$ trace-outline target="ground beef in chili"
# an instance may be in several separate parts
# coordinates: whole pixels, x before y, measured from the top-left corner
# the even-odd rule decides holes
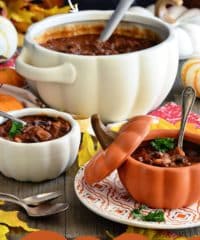
[[[9,120],[4,123],[5,124],[0,125],[0,137],[16,142],[30,143],[47,141],[55,139],[63,136],[69,132],[71,128],[70,123],[67,121],[59,117],[57,118],[47,116],[40,115],[36,116],[30,116],[22,117],[21,119],[25,121],[28,125],[24,126],[21,132],[12,137],[9,136],[9,132],[11,128],[12,122]]]
[[[153,46],[159,43],[159,40],[144,39],[140,39],[132,37],[114,34],[107,42],[102,42],[98,41],[99,35],[95,34],[89,34],[85,35],[80,35],[69,37],[65,37],[61,38],[51,39],[46,42],[41,44],[43,47],[60,52],[66,53],[70,53],[80,55],[111,55],[132,52],[148,48]]]
[[[147,164],[162,167],[180,167],[189,166],[193,164],[198,163],[200,162],[200,146],[196,144],[188,142],[184,142],[183,150],[182,150],[178,148],[177,147],[167,152],[162,153],[164,152],[156,151],[150,144],[150,142],[146,142],[141,145],[132,155],[132,157],[139,161],[144,163]]]

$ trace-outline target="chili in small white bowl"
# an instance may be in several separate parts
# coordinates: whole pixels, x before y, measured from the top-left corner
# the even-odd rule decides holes
[[[50,124],[51,126],[50,120],[58,119],[60,121],[66,124],[66,131],[61,134],[56,136],[55,131],[51,129],[55,133],[52,133],[53,137],[45,130],[39,126],[35,128],[39,128],[38,135],[47,134],[43,140],[43,136],[34,142],[26,142],[26,138],[22,143],[23,137],[19,133],[15,136],[11,136],[6,139],[1,132],[0,143],[0,170],[5,176],[13,178],[20,181],[28,181],[37,182],[52,179],[57,177],[73,164],[77,156],[80,142],[80,129],[78,123],[74,120],[70,114],[51,109],[29,108],[11,112],[15,117],[26,119],[29,116],[39,116],[44,117],[44,122],[46,125]],[[0,117],[0,129],[8,120]],[[25,126],[26,129],[32,126]],[[42,121],[38,124],[42,124]]]

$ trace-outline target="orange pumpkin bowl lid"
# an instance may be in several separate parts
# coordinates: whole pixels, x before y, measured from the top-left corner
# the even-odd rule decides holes
[[[94,157],[90,160],[85,169],[84,176],[87,183],[91,185],[98,182],[102,180],[106,177],[112,172],[116,169],[120,167],[126,160],[129,155],[136,149],[149,133],[152,121],[152,117],[144,115],[146,116],[138,116],[131,119],[124,125],[121,128],[119,132],[112,143],[104,150],[99,151]]]

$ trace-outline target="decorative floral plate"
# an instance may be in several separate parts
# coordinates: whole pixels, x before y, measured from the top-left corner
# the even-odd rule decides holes
[[[147,228],[160,229],[173,229],[188,228],[198,226],[200,226],[200,201],[186,208],[177,209],[171,210],[164,210],[165,222],[158,223],[156,222],[147,222],[140,220],[134,219],[131,214],[132,209],[140,207],[138,203],[132,199],[126,190],[121,183],[118,176],[117,171],[114,172],[100,183],[96,184],[92,187],[87,184],[84,179],[84,166],[78,172],[75,178],[75,191],[80,201],[89,209],[99,215],[110,220],[120,223],[132,226]],[[151,212],[151,209],[146,210]]]

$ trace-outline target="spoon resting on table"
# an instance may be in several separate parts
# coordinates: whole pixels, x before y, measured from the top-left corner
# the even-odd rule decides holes
[[[134,1],[135,0],[120,0],[119,4],[118,4],[116,9],[109,20],[108,21],[98,40],[104,42],[108,40],[113,33],[120,22],[127,11],[130,7]]]
[[[1,198],[1,197],[5,197],[10,198],[15,200],[20,201],[25,204],[28,205],[33,206],[37,206],[51,200],[53,200],[61,196],[62,194],[59,192],[52,192],[42,193],[27,197],[22,199],[12,194],[8,193],[4,193],[0,192],[0,200]]]
[[[67,210],[69,206],[69,204],[67,203],[44,203],[39,205],[35,207],[31,207],[25,204],[24,202],[20,201],[17,200],[10,197],[3,197],[3,195],[0,199],[6,202],[13,203],[23,208],[26,212],[28,216],[33,217],[43,217],[52,215],[60,213]]]

